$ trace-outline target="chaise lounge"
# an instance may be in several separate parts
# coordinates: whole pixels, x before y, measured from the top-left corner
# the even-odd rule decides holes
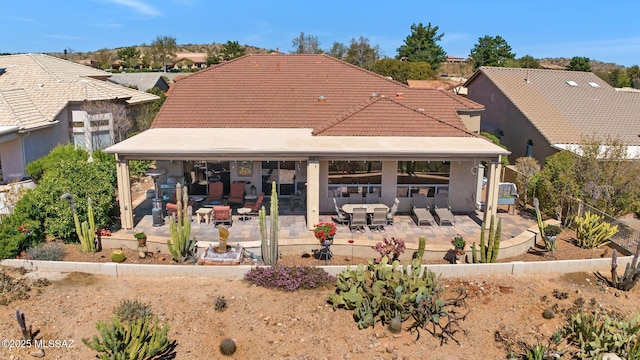
[[[433,209],[436,221],[439,226],[445,225],[448,226],[455,226],[455,217],[452,212],[450,206],[448,206],[448,192],[442,191],[435,195],[435,204]]]
[[[412,199],[412,205],[411,216],[418,226],[427,225],[433,225],[435,222],[433,215],[431,213],[427,204],[426,196],[422,194],[415,194]]]

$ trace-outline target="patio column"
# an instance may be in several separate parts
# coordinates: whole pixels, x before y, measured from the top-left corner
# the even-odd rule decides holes
[[[313,230],[315,224],[319,223],[319,214],[320,178],[320,165],[318,159],[309,159],[307,165],[307,226],[309,230]]]
[[[500,179],[501,167],[500,157],[497,160],[493,160],[489,163],[488,168],[485,203],[484,218],[483,218],[485,229],[489,229],[490,225],[491,217],[497,215],[497,208],[499,184]]]
[[[121,221],[121,229],[133,229],[133,211],[131,195],[131,190],[128,161],[124,158],[116,154],[117,182]]]

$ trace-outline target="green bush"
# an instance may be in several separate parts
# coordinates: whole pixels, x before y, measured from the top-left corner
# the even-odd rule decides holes
[[[61,194],[70,193],[74,196],[80,222],[87,221],[87,198],[91,197],[95,220],[97,228],[105,228],[114,222],[117,215],[117,211],[115,195],[116,182],[115,167],[111,162],[95,161],[90,163],[82,161],[62,161],[56,168],[48,170],[44,175],[36,188],[24,195],[16,205],[15,212],[23,213],[41,222],[46,230],[46,234],[55,237],[74,242],[78,241],[71,208],[68,202],[60,199]]]
[[[29,219],[26,214],[15,211],[13,213],[5,217],[0,224],[0,258],[14,258],[22,252],[33,245],[43,241],[44,237],[41,227],[40,222],[36,220]]]
[[[129,163],[129,167],[130,175],[133,177],[141,177],[146,176],[146,172],[150,167],[152,163],[152,161],[146,160],[130,160]]]
[[[51,151],[48,155],[31,162],[25,167],[25,171],[34,181],[38,182],[47,171],[54,169],[63,161],[87,161],[88,157],[87,151],[76,147],[72,144],[65,145],[60,145],[51,150]]]

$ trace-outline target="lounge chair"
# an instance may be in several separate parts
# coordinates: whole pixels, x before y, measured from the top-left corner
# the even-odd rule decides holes
[[[371,217],[371,221],[369,227],[371,231],[385,231],[384,227],[387,223],[387,208],[377,207],[373,209],[373,213]]]
[[[427,204],[427,200],[426,195],[422,194],[414,194],[412,198],[412,206],[411,215],[414,220],[418,226],[425,225],[432,225],[436,222],[433,217]]]
[[[399,202],[400,202],[398,198],[395,198],[394,203],[386,215],[387,219],[387,225],[393,225],[394,221],[395,214],[397,213],[398,209]]]
[[[427,225],[433,225],[435,222],[433,215],[430,213],[429,208],[417,208],[414,204],[412,207],[411,215],[414,220],[418,226]]]
[[[244,206],[250,209],[251,209],[251,214],[257,214],[264,200],[265,194],[264,192],[261,192],[258,196],[255,201],[245,201]]]
[[[229,204],[238,204],[242,205],[244,203],[245,187],[245,183],[241,182],[235,182],[231,184],[230,188],[230,192],[228,200]]]
[[[435,216],[436,221],[440,227],[443,225],[451,226],[455,225],[455,217],[452,212],[450,206],[448,206],[448,192],[436,194],[435,199],[435,203],[433,211]]]
[[[224,225],[232,226],[233,222],[232,217],[232,211],[230,206],[213,206],[213,217],[214,227],[221,223],[226,224]]]
[[[349,226],[351,232],[358,231],[365,232],[365,227],[367,224],[367,216],[365,208],[354,208]]]
[[[333,200],[336,213],[336,217],[334,218],[335,222],[339,223],[340,224],[345,225],[350,222],[349,221],[349,217],[337,206],[336,198],[334,196]]]
[[[222,199],[224,191],[224,187],[222,182],[212,182],[208,184],[208,192],[206,200],[208,202],[214,201],[214,200],[218,201]]]

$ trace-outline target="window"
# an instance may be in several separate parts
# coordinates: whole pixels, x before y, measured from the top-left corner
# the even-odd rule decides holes
[[[528,157],[533,157],[533,144],[532,140],[528,140],[527,143],[526,148],[526,152],[525,156]]]
[[[435,194],[442,189],[448,189],[449,184],[450,164],[448,161],[399,161],[397,169],[397,182],[396,197],[410,197],[416,194],[422,194],[433,198]]]
[[[331,161],[329,164],[329,175],[328,179],[329,189],[329,197],[347,197],[359,195],[366,196],[371,193],[374,196],[379,196],[381,192],[382,170],[382,162],[376,161]]]
[[[73,111],[73,119],[71,123],[71,139],[75,146],[86,149],[103,149],[113,145],[112,114],[99,114],[89,115],[85,112]]]

